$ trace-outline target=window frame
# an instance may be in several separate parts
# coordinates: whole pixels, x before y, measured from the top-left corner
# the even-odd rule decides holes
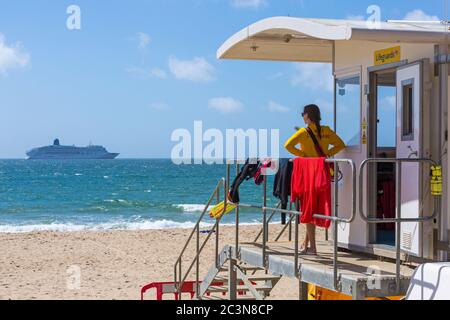
[[[359,122],[358,124],[359,130],[359,141],[358,145],[347,146],[346,144],[345,152],[354,153],[362,153],[363,141],[362,142],[363,130],[362,126],[363,122],[363,87],[362,70],[362,66],[357,66],[336,71],[334,75],[334,131],[338,134],[337,130],[338,128],[338,119],[337,115],[338,107],[338,100],[337,102],[338,94],[338,81],[359,77]]]
[[[407,79],[402,81],[400,91],[401,89],[401,102],[400,100],[401,106],[401,126],[400,130],[401,134],[401,141],[414,141],[415,135],[415,124],[414,107],[415,101],[414,97],[415,93],[415,78],[410,78],[412,79]],[[407,133],[405,133],[405,99],[405,88],[411,87],[411,98],[407,97],[410,103],[410,112],[409,112],[411,124],[410,131]]]

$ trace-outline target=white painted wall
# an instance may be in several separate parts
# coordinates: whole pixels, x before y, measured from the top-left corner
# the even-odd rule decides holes
[[[374,65],[374,55],[375,51],[401,45],[401,60],[407,60],[411,62],[429,57],[430,61],[434,61],[434,46],[429,44],[383,43],[360,41],[341,41],[336,43],[336,71],[357,68],[361,68],[362,72],[361,76],[362,80],[362,85],[361,89],[364,94],[364,85],[369,83],[367,67],[368,68]],[[348,245],[348,244],[362,247],[366,247],[368,243],[368,228],[366,223],[360,217],[358,212],[355,221],[350,225],[341,225],[339,229],[339,242]],[[351,194],[350,185],[347,178],[340,190],[340,214],[344,217],[348,217],[351,211],[350,194]],[[362,145],[359,151],[345,151],[338,155],[339,158],[350,158],[354,160],[358,169],[363,160],[367,158],[367,145]],[[361,119],[368,119],[368,115],[367,111],[368,105],[368,101],[366,96],[362,93]],[[349,174],[349,171],[344,171],[345,176]]]

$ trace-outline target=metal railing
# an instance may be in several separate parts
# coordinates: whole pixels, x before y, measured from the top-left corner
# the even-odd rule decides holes
[[[334,204],[334,216],[313,215],[314,218],[320,219],[329,220],[333,223],[334,237],[333,269],[334,281],[334,286],[337,291],[339,289],[338,270],[338,227],[339,223],[345,223],[349,224],[353,222],[356,216],[356,167],[352,159],[326,159],[325,163],[333,163],[335,167],[334,171],[339,173],[339,164],[346,164],[350,165],[352,174],[352,200],[352,210],[350,218],[343,218],[339,217],[339,183],[338,179],[335,179],[334,186],[334,196],[333,200]],[[271,219],[267,219],[267,212],[271,211],[275,213],[282,213],[291,215],[291,219],[295,219],[294,254],[295,275],[299,278],[299,217],[303,214],[298,210],[288,210],[277,208],[271,208],[266,206],[267,192],[267,176],[264,177],[264,206],[260,206],[240,203],[237,207],[262,210],[263,216],[262,262],[263,266],[267,268],[267,261],[268,223]],[[236,244],[236,252],[238,249],[238,244]]]
[[[264,231],[264,228],[262,228],[259,232],[255,238],[253,242],[258,242],[259,238],[260,238]],[[270,223],[274,217],[277,212],[273,210],[272,211],[272,212],[268,219],[267,219],[269,224]],[[275,208],[278,209],[281,207],[281,202],[279,202]]]
[[[428,159],[384,159],[368,159],[362,162],[359,171],[359,214],[364,221],[369,224],[396,223],[396,277],[397,291],[400,292],[400,260],[401,256],[400,235],[401,223],[412,222],[423,222],[431,220],[438,216],[440,203],[440,198],[435,196],[433,216],[414,218],[401,218],[401,176],[403,163],[412,163],[438,165],[435,161]],[[191,271],[196,266],[197,299],[199,297],[199,283],[200,255],[214,232],[216,236],[215,248],[216,266],[219,269],[219,231],[221,218],[217,219],[213,228],[201,246],[200,243],[200,224],[215,197],[220,201],[220,191],[223,186],[224,212],[226,212],[228,199],[228,192],[230,185],[230,173],[232,164],[227,163],[226,176],[219,181],[186,243],[174,266],[174,277],[177,289],[179,293]],[[371,218],[364,213],[363,206],[364,195],[362,191],[364,183],[364,169],[370,163],[396,163],[396,192],[397,218],[381,219]],[[239,208],[246,208],[262,210],[263,227],[255,242],[262,236],[262,265],[267,269],[268,259],[267,249],[269,223],[276,213],[290,214],[290,222],[284,228],[276,240],[277,242],[282,234],[295,218],[294,257],[295,275],[300,278],[299,253],[299,218],[302,214],[297,203],[297,210],[289,210],[267,207],[267,176],[264,176],[263,193],[264,191],[263,206],[254,205],[242,203],[236,204],[235,231],[235,258],[239,259],[240,254],[239,250],[240,244],[239,233],[240,217]],[[349,159],[326,159],[326,163],[334,163],[334,172],[339,172],[340,165],[345,164],[349,165],[351,169],[351,214],[349,218],[342,218],[339,214],[339,179],[334,180],[333,216],[313,215],[314,218],[328,220],[333,224],[333,276],[335,289],[339,291],[340,283],[338,275],[338,227],[340,223],[351,224],[356,217],[357,205],[356,193],[357,187],[356,163]],[[182,265],[182,260],[188,246],[194,237],[196,234],[196,254],[187,271],[183,274]],[[240,165],[236,162],[236,174],[239,174]],[[268,218],[268,212],[272,213]]]
[[[396,287],[398,294],[400,291],[400,280],[401,272],[400,268],[401,262],[401,224],[411,222],[423,223],[437,218],[439,214],[440,202],[440,197],[438,196],[434,197],[434,206],[432,216],[413,218],[401,218],[402,202],[401,198],[402,194],[402,186],[401,182],[402,174],[402,163],[417,163],[419,166],[427,163],[433,166],[438,166],[438,163],[434,160],[423,158],[413,159],[415,158],[397,159],[375,158],[373,159],[366,159],[361,164],[359,172],[359,184],[361,191],[364,184],[364,170],[368,164],[389,163],[394,163],[396,166],[395,174],[396,173],[396,218],[386,218],[380,219],[376,218],[372,218],[365,214],[363,207],[364,207],[364,196],[363,192],[359,192],[359,214],[364,221],[369,224],[380,224],[395,223],[396,227],[396,245],[395,243],[396,251]]]
[[[219,268],[219,248],[220,226],[222,215],[217,219],[215,224],[202,244],[200,246],[200,225],[212,202],[216,198],[218,204],[220,201],[220,190],[223,186],[223,198],[224,204],[223,213],[226,213],[228,202],[228,192],[230,185],[230,178],[231,164],[227,162],[226,177],[221,179],[212,193],[204,209],[186,242],[174,266],[174,277],[175,287],[181,300],[181,294],[182,288],[195,265],[196,268],[196,293],[197,299],[200,299],[200,281],[199,277],[200,271],[200,255],[211,237],[213,232],[215,232],[215,248],[216,268]],[[302,214],[300,211],[292,210],[292,203],[290,210],[267,207],[267,176],[264,176],[263,188],[264,192],[263,206],[259,206],[240,203],[236,205],[235,214],[235,248],[236,260],[240,256],[239,249],[240,244],[239,233],[239,208],[248,208],[262,210],[263,216],[263,228],[255,240],[255,243],[262,236],[262,255],[263,265],[267,267],[267,254],[268,230],[269,224],[276,213],[287,214],[291,215],[288,223],[277,237],[275,241],[279,240],[289,226],[289,241],[291,237],[292,220],[295,220],[295,235],[294,239],[295,243],[294,254],[295,275],[299,278],[299,251],[298,247],[299,239],[299,218]],[[351,217],[347,219],[340,218],[338,212],[338,180],[335,181],[334,216],[330,217],[321,215],[313,215],[314,218],[331,220],[334,225],[334,255],[333,259],[334,277],[335,288],[338,289],[338,254],[337,235],[339,223],[350,223],[354,220],[356,213],[356,169],[353,161],[348,159],[326,159],[326,163],[334,163],[335,167],[335,172],[339,172],[339,163],[346,163],[350,165],[352,170],[352,210]],[[189,245],[194,238],[196,234],[196,254],[186,271],[183,274],[182,263],[183,257]],[[236,176],[240,171],[240,165],[236,162]],[[271,217],[267,217],[267,212],[272,212]]]
[[[217,265],[219,241],[219,227],[221,219],[218,218],[213,228],[209,233],[201,246],[200,245],[200,225],[211,204],[216,197],[218,204],[220,200],[220,190],[223,186],[224,196],[224,207],[223,211],[225,212],[227,208],[227,196],[229,180],[230,179],[221,178],[211,195],[204,209],[186,242],[174,266],[174,277],[175,287],[179,295],[180,299],[182,299],[181,290],[195,264],[196,268],[196,293],[198,298],[199,289],[200,283],[199,279],[200,259],[200,255],[214,232],[216,236],[216,241],[215,245],[216,251],[216,263]],[[196,254],[183,277],[182,263],[183,257],[189,245],[194,237],[196,234]],[[226,176],[229,178],[229,175]]]

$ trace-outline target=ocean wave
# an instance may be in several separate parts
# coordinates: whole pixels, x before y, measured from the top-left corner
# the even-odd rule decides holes
[[[197,212],[203,212],[203,211],[205,208],[205,204],[179,204],[177,205],[173,205],[175,208],[180,209],[184,212],[192,213]],[[213,208],[213,206],[211,206],[208,208],[209,210]]]
[[[155,205],[147,201],[143,200],[139,200],[135,201],[122,199],[107,199],[100,201],[91,203],[84,207],[78,209],[75,211],[80,213],[91,212],[98,212],[102,213],[114,211],[115,212],[126,209],[135,210],[145,210],[150,209],[155,207]]]
[[[92,224],[55,223],[47,224],[14,225],[0,225],[0,233],[24,233],[50,231],[55,232],[69,232],[92,231],[121,231],[152,230],[175,229],[190,229],[195,226],[195,222],[178,222],[164,219],[163,220],[132,222],[128,221],[117,221],[104,223]],[[209,228],[215,225],[212,223],[201,223],[200,228]],[[259,224],[256,222],[249,223],[243,223],[240,225],[254,225]],[[231,226],[234,224],[230,223],[231,224],[221,224],[225,226]]]

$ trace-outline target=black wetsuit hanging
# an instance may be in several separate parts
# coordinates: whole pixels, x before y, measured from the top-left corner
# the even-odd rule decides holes
[[[245,164],[242,168],[239,174],[234,180],[231,186],[229,194],[229,197],[232,203],[238,203],[240,202],[239,193],[239,188],[242,183],[246,180],[248,180],[254,177],[257,172],[260,165],[260,161],[253,161],[251,162],[248,158]]]
[[[281,159],[279,169],[276,175],[275,174],[274,182],[273,195],[281,201],[281,209],[286,210],[289,201],[289,197],[291,192],[291,180],[293,168],[293,163],[287,159]],[[286,214],[282,214],[282,224],[286,224]]]

